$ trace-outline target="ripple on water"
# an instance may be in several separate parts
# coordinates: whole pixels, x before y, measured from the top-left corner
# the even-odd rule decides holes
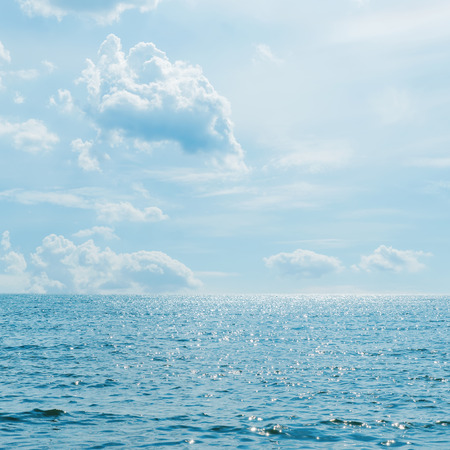
[[[376,448],[385,447],[449,448],[448,430],[450,409],[448,383],[449,311],[447,298],[383,298],[258,296],[252,297],[170,297],[0,296],[4,314],[0,316],[1,360],[0,448],[105,448],[114,446],[128,448],[150,447],[249,448]]]

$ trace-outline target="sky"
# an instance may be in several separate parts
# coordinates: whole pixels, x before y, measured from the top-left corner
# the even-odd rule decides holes
[[[282,294],[449,293],[450,107],[450,3],[445,0],[169,0],[3,0],[0,9],[0,293],[139,294],[181,293],[188,294],[278,293]]]

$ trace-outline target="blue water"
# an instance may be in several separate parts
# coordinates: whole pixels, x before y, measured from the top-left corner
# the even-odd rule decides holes
[[[424,298],[402,297],[290,297],[286,296],[190,297],[60,296],[2,295],[0,299],[0,448],[149,448],[155,446],[185,448],[297,449],[368,449],[388,447],[419,448],[450,448],[449,341],[449,299],[444,297]]]

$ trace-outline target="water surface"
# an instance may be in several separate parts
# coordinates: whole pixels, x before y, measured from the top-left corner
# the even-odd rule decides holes
[[[266,296],[204,297],[56,296],[4,295],[0,297],[0,448],[149,448],[153,447],[270,449],[285,448],[370,449],[388,447],[419,448],[449,448],[450,399],[449,390],[449,299],[444,297],[310,297]]]

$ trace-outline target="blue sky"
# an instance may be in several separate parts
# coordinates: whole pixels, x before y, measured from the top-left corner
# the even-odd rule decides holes
[[[120,1],[4,0],[0,16],[0,236],[0,291],[51,293],[449,293],[449,254],[450,89],[449,84],[450,4],[443,0],[326,0],[319,2],[296,0],[126,0]]]

